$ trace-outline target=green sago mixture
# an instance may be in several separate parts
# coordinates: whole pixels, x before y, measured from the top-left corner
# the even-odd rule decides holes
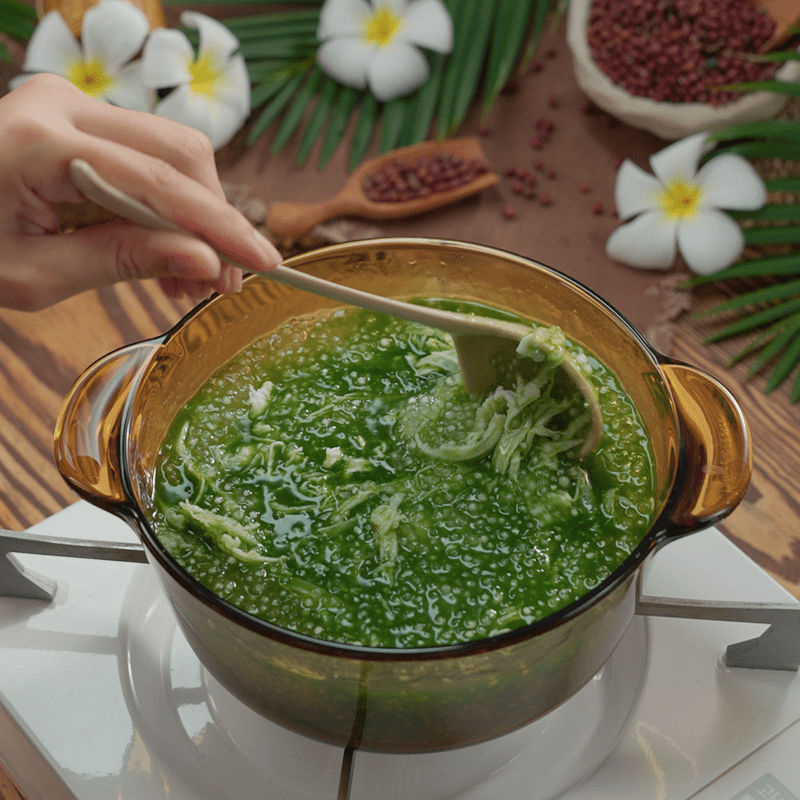
[[[494,635],[540,619],[576,600],[617,569],[649,529],[654,512],[652,463],[647,437],[630,398],[605,366],[565,338],[558,328],[533,327],[526,372],[484,398],[473,397],[464,389],[452,340],[443,332],[361,310],[350,309],[295,321],[252,345],[218,371],[176,418],[162,446],[156,477],[154,523],[162,543],[191,575],[234,606],[284,628],[321,639],[376,647],[411,648],[450,644]],[[589,420],[586,402],[551,355],[561,347],[575,354],[596,390],[604,418],[604,434],[598,447],[583,461],[577,457]],[[536,350],[537,337],[547,337],[548,351]]]

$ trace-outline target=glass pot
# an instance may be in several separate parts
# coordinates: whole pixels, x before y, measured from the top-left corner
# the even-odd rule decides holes
[[[336,245],[291,258],[287,265],[357,288],[398,298],[449,297],[483,302],[561,329],[612,368],[635,400],[649,434],[654,456],[656,521],[632,554],[611,576],[572,604],[535,623],[495,637],[462,644],[422,649],[380,649],[338,644],[299,635],[248,615],[216,596],[185,572],[163,548],[150,523],[155,459],[174,416],[217,369],[254,340],[292,318],[335,306],[334,302],[257,277],[248,278],[240,294],[215,297],[202,304],[164,336],[114,351],[87,369],[67,396],[56,428],[56,461],[67,482],[85,499],[127,521],[138,534],[182,630],[201,662],[224,687],[255,711],[292,730],[326,742],[385,752],[426,752],[472,744],[513,731],[561,704],[597,673],[616,646],[634,615],[636,572],[648,556],[668,541],[716,523],[730,513],[742,498],[750,478],[751,454],[747,422],[732,395],[715,380],[694,368],[659,356],[624,318],[597,295],[556,271],[509,253],[465,243],[415,239],[383,239]]]

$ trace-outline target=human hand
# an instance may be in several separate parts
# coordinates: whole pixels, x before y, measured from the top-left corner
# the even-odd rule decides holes
[[[122,281],[157,277],[169,296],[202,296],[211,292],[239,291],[242,271],[221,262],[216,250],[245,267],[263,269],[279,264],[280,254],[225,198],[217,173],[211,145],[203,134],[155,115],[122,109],[92,99],[59,76],[42,74],[32,78],[0,100],[0,306],[24,310],[40,309],[81,291]],[[68,165],[73,158],[83,158],[110,182],[193,234],[146,230],[126,222],[111,222],[61,234],[55,203],[80,202],[84,199],[68,178]]]

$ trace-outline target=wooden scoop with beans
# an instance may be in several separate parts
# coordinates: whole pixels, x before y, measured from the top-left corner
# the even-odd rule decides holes
[[[297,239],[309,231],[317,224],[343,215],[376,220],[392,219],[416,215],[456,201],[494,185],[498,180],[497,174],[490,169],[477,139],[471,137],[436,141],[428,141],[395,150],[364,162],[352,173],[341,190],[336,195],[322,202],[303,204],[276,201],[268,210],[266,221],[269,230],[279,238]]]
[[[588,415],[578,457],[584,458],[596,447],[602,435],[603,419],[596,393],[584,364],[564,346],[563,337],[557,329],[540,329],[524,324],[415,304],[373,294],[323,279],[283,265],[263,270],[248,270],[271,280],[338,301],[446,331],[453,339],[463,380],[468,391],[482,396],[496,389],[508,375],[508,364],[511,359],[538,361],[548,360],[554,367],[559,368],[583,396]],[[86,161],[75,159],[70,164],[69,172],[71,181],[88,199],[120,216],[144,227],[159,230],[187,231],[106,182]]]

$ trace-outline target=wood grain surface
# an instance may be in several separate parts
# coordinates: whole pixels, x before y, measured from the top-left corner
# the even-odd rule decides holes
[[[502,95],[487,122],[490,132],[483,144],[491,165],[501,173],[507,165],[530,167],[536,157],[555,167],[556,178],[540,180],[551,201],[546,205],[518,197],[507,179],[482,195],[416,219],[385,223],[377,230],[354,227],[338,229],[334,233],[352,239],[377,234],[462,239],[500,247],[539,260],[569,274],[604,296],[671,356],[698,365],[727,385],[741,402],[751,426],[755,450],[753,479],[745,500],[721,527],[726,535],[791,593],[800,599],[800,407],[789,404],[785,388],[763,395],[764,376],[745,381],[746,365],[726,366],[738,343],[708,345],[703,340],[714,327],[696,318],[695,312],[712,304],[723,292],[715,287],[682,295],[668,289],[686,272],[680,264],[667,274],[642,272],[615,264],[604,256],[604,242],[619,222],[608,211],[612,203],[614,178],[619,158],[627,155],[646,169],[648,156],[665,145],[655,138],[620,125],[598,113],[586,113],[584,99],[574,82],[562,34],[555,32],[543,43],[541,68],[521,80],[514,93]],[[34,314],[0,309],[0,528],[23,530],[76,501],[58,473],[53,460],[53,429],[65,393],[88,364],[117,347],[164,333],[191,308],[191,302],[167,300],[154,282],[145,282],[91,291]],[[218,159],[222,177],[265,206],[274,201],[314,201],[331,195],[347,178],[347,153],[342,147],[323,173],[312,162],[296,167],[291,149],[277,157],[269,153],[269,138],[246,150],[240,136]],[[556,122],[554,135],[542,152],[532,152],[528,143],[536,119],[545,116]],[[0,770],[0,800],[21,800],[10,778]],[[458,135],[477,135],[481,121],[477,112],[470,116]],[[501,214],[505,204],[514,204],[518,214],[512,222]]]

